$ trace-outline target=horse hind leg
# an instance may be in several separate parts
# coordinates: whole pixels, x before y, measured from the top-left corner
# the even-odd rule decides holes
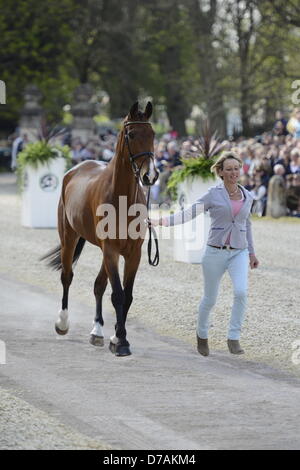
[[[63,288],[62,307],[59,312],[59,316],[55,324],[55,328],[56,332],[60,335],[65,335],[68,333],[70,322],[69,324],[68,311],[68,300],[69,288],[71,284],[73,277],[73,273],[72,268],[73,258],[76,246],[78,241],[78,237],[74,232],[70,238],[69,238],[67,243],[62,244],[61,249],[61,260],[62,264],[61,281]]]
[[[95,346],[104,346],[104,340],[103,329],[104,323],[102,313],[102,298],[107,285],[107,275],[104,263],[102,265],[94,284],[94,292],[96,300],[96,315],[94,321],[94,326],[90,334],[90,338],[89,343]]]
[[[69,288],[71,284],[73,277],[73,272],[71,271],[69,272],[62,272],[61,276],[61,280],[63,287],[63,292],[62,307],[59,312],[59,316],[55,324],[55,328],[56,332],[60,335],[65,335],[68,333],[70,322],[69,324],[68,311],[68,296]]]

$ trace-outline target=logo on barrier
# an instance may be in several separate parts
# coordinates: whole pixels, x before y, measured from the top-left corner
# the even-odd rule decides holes
[[[28,185],[29,177],[28,178],[28,173],[29,172],[25,171],[23,181],[23,188],[26,189],[27,189]]]
[[[47,174],[40,178],[40,187],[43,191],[48,192],[50,192],[55,191],[55,190],[58,186],[59,181],[58,180],[57,176],[53,175],[55,174]]]
[[[4,81],[0,80],[0,104],[6,104],[6,86]]]
[[[6,345],[4,341],[0,340],[0,365],[5,365],[6,363]]]

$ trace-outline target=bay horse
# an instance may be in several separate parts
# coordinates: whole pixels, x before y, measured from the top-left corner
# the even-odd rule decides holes
[[[137,101],[131,108],[123,123],[118,138],[115,155],[107,166],[96,161],[85,161],[75,166],[64,175],[62,186],[62,190],[58,207],[58,226],[60,245],[46,255],[41,259],[48,259],[48,265],[57,270],[61,270],[61,280],[63,288],[62,307],[55,325],[56,332],[61,335],[66,335],[69,329],[68,308],[68,295],[73,276],[73,267],[80,255],[86,241],[101,248],[103,255],[102,265],[94,284],[94,293],[96,301],[96,314],[93,328],[90,334],[90,343],[95,346],[104,346],[102,306],[102,298],[109,279],[112,287],[111,301],[116,312],[115,334],[110,338],[109,350],[117,356],[126,356],[131,354],[125,326],[127,315],[133,299],[132,294],[135,277],[139,266],[146,227],[145,223],[138,224],[138,237],[130,235],[129,225],[135,218],[129,211],[125,213],[120,201],[126,199],[128,207],[136,206],[146,209],[146,201],[142,185],[149,186],[155,183],[159,175],[154,164],[154,132],[151,125],[148,121],[152,114],[152,103],[148,102],[143,113],[139,110]],[[104,215],[111,206],[115,211],[115,225],[110,235],[98,229],[100,223],[104,221]],[[123,286],[121,283],[119,273],[119,256],[124,256],[124,265]],[[120,217],[125,221],[125,234],[120,235],[121,228]]]

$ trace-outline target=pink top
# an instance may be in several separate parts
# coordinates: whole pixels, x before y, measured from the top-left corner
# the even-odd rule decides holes
[[[234,218],[239,212],[244,202],[244,198],[243,196],[241,200],[231,200],[232,210]],[[226,240],[225,244],[228,245],[230,244],[230,237],[231,233],[230,232]]]

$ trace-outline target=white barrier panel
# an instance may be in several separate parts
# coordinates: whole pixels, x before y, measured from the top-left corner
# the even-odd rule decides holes
[[[36,169],[29,166],[25,169],[24,182],[24,187],[22,195],[22,225],[26,227],[39,228],[57,228],[57,209],[60,196],[63,178],[65,171],[66,160],[63,158],[57,158],[50,161],[48,165],[41,165]]]
[[[201,263],[206,246],[211,222],[210,217],[208,213],[202,213],[194,219],[180,226],[174,226],[174,260],[189,263]],[[206,193],[209,188],[216,185],[216,180],[203,181],[200,177],[191,180],[189,179],[180,184],[178,188],[178,201],[183,203],[185,208],[186,208],[195,202],[198,198]]]

